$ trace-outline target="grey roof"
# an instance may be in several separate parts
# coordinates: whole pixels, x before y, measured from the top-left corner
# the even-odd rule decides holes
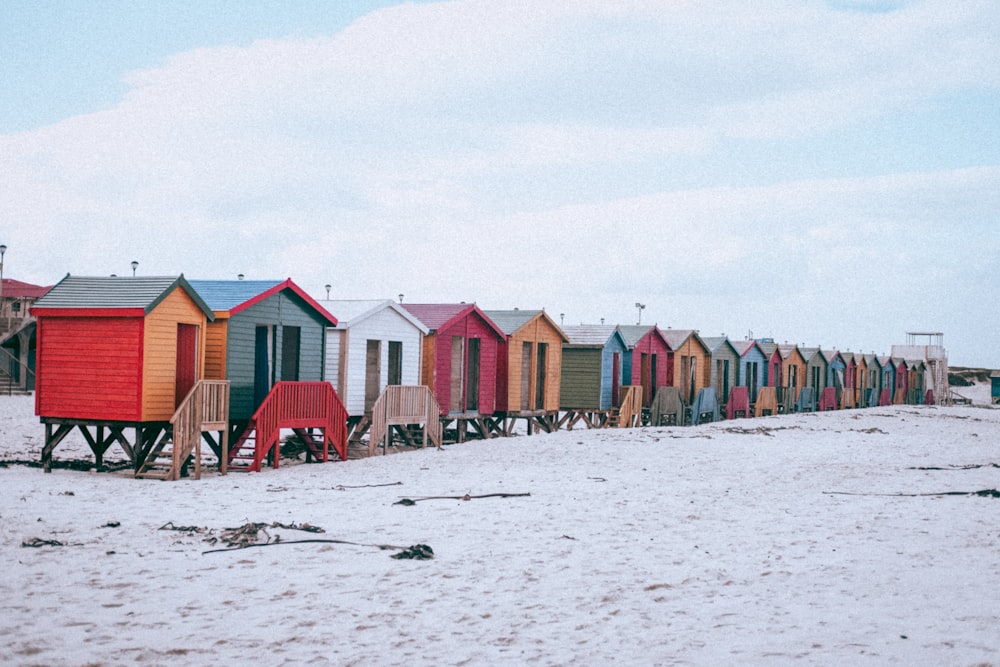
[[[672,350],[677,350],[687,339],[696,333],[695,330],[672,329],[668,328],[668,329],[661,330]]]
[[[283,280],[190,280],[189,282],[213,311],[227,311],[281,284]]]
[[[758,344],[764,352],[767,357],[771,358],[778,347],[777,343],[773,341],[766,341],[762,342],[758,340]]]
[[[715,337],[702,337],[703,340],[713,354],[717,352],[723,346],[727,344],[732,348],[734,354],[739,354],[739,353],[732,344],[730,340],[727,336],[719,336]]]
[[[202,298],[183,276],[99,277],[74,276],[68,275],[33,305],[33,310],[55,309],[141,309],[147,315],[177,287],[182,287],[209,319],[215,319],[212,311]]]
[[[602,347],[606,345],[619,328],[614,325],[575,325],[562,328],[567,337],[570,345],[577,346]]]
[[[811,362],[818,353],[824,364],[828,362],[819,347],[799,347],[800,352],[807,363]]]
[[[543,312],[542,310],[516,310],[484,310],[483,312],[508,336],[512,334],[536,316]]]
[[[653,329],[656,325],[618,325],[626,344],[630,348],[635,347],[641,339]]]

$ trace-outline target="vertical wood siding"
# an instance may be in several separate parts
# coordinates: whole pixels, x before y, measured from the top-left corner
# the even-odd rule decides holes
[[[623,362],[626,348],[619,335],[614,335],[604,347],[602,352],[601,383],[601,394],[599,408],[603,410],[614,408],[613,391],[616,385],[614,375],[614,358],[616,354],[621,356]],[[624,377],[618,377],[617,387],[623,386]],[[618,373],[622,372],[620,365]]]
[[[284,290],[237,313],[230,318],[226,356],[227,378],[230,382],[230,419],[248,419],[257,407],[254,402],[254,375],[256,326],[272,326],[274,338],[272,342],[273,354],[273,363],[270,368],[272,386],[282,367],[283,327],[296,327],[300,328],[299,366],[299,381],[321,381],[325,376],[326,322],[307,304],[288,290]]]
[[[501,353],[498,367],[498,389],[497,394],[498,410],[519,410],[522,403],[522,390],[527,385],[530,396],[528,402],[534,409],[557,410],[560,406],[563,337],[540,313],[511,335],[509,343],[504,343],[505,355]],[[548,344],[545,361],[544,385],[544,405],[535,405],[534,399],[537,394],[538,362],[538,343]],[[529,343],[532,357],[529,364],[524,364],[523,355],[525,342]],[[523,376],[526,367],[530,372],[529,382],[525,383]],[[501,376],[501,369],[506,370],[506,377]]]
[[[414,385],[424,383],[421,376],[421,349],[423,344],[421,331],[404,317],[391,308],[387,307],[352,325],[348,331],[331,329],[327,330],[326,378],[335,385],[349,415],[358,416],[365,414],[365,394],[367,341],[372,340],[380,341],[379,376],[379,393],[383,391],[389,379],[389,342],[398,342],[402,344],[401,378],[400,383],[404,385]]]
[[[220,318],[206,324],[205,363],[205,379],[212,380],[226,380],[226,343],[228,328],[228,318]]]
[[[711,362],[712,370],[710,383],[716,390],[717,398],[720,403],[728,401],[728,392],[732,387],[737,385],[737,377],[740,360],[738,353],[727,343],[719,345],[717,349],[711,354]],[[723,378],[720,364],[725,368],[725,362],[728,362],[728,375]]]
[[[685,365],[677,362],[683,357],[688,359],[695,357],[695,376],[694,389],[695,397],[702,388],[711,386],[712,379],[711,356],[692,334],[674,352],[674,375],[673,386],[680,388],[682,396],[686,395],[687,388],[682,381],[685,373]]]
[[[168,421],[174,412],[178,401],[176,395],[177,355],[177,324],[188,324],[198,326],[197,363],[197,378],[204,377],[204,368],[207,319],[202,311],[183,289],[176,288],[145,317],[143,364],[142,421]]]
[[[633,349],[626,351],[624,361],[624,383],[643,387],[643,405],[648,407],[655,396],[657,388],[668,384],[667,372],[668,368],[669,347],[655,329],[651,330],[636,343]],[[647,355],[649,366],[649,371],[652,375],[652,356],[656,355],[655,377],[650,377],[646,385],[643,385],[643,373],[642,364],[643,355]]]
[[[459,337],[466,341],[464,354],[467,356],[469,348],[467,341],[474,338],[480,340],[478,409],[475,414],[490,415],[495,411],[497,359],[499,340],[497,335],[475,311],[447,326],[437,330],[432,337],[434,346],[433,358],[433,384],[428,384],[439,403],[443,414],[464,412],[464,405],[452,405],[450,388],[452,348],[452,336]]]

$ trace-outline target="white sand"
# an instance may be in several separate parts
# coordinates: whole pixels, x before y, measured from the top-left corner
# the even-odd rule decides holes
[[[688,428],[581,431],[491,440],[356,461],[284,467],[251,475],[206,473],[200,481],[159,482],[130,479],[125,473],[91,473],[12,466],[0,469],[2,550],[14,574],[0,579],[0,655],[5,665],[303,664],[374,665],[594,664],[691,665],[750,664],[949,665],[1000,664],[1000,499],[960,495],[902,496],[1000,487],[1000,409],[900,407],[745,420]],[[338,539],[362,544],[431,545],[434,560],[395,560],[377,547],[324,543],[287,544],[205,555],[206,537],[248,522],[308,523],[326,530],[320,534],[271,527],[283,539]],[[0,398],[0,459],[38,458],[44,432],[26,398]],[[393,504],[402,497],[477,495],[530,492],[530,497],[426,500],[409,507]],[[78,438],[55,451],[57,460],[85,454]],[[167,523],[206,528],[202,534],[159,529]],[[23,547],[32,538],[62,541],[66,546]]]

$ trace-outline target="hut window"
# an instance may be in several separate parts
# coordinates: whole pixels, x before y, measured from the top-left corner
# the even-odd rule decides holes
[[[388,385],[398,385],[402,384],[402,342],[396,341],[389,341],[388,346]]]
[[[292,381],[299,381],[299,369],[300,339],[301,331],[299,327],[287,326],[282,326],[282,332],[281,355],[281,380]]]

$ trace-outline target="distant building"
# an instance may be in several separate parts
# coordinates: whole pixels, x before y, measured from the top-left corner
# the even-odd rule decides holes
[[[30,308],[33,303],[51,289],[51,286],[43,287],[7,278],[3,278],[0,293],[0,340],[4,339],[9,332],[19,329],[28,320]]]
[[[935,403],[942,404],[950,401],[950,393],[948,379],[948,366],[947,353],[943,345],[943,332],[906,332],[907,341],[905,345],[892,345],[891,357],[913,360],[921,360],[925,362],[927,371],[925,382],[926,388],[932,390]]]
[[[34,391],[35,377],[36,328],[34,319],[30,313],[31,306],[42,296],[50,290],[51,286],[39,286],[4,277],[0,294],[0,393],[10,393],[14,391]]]

